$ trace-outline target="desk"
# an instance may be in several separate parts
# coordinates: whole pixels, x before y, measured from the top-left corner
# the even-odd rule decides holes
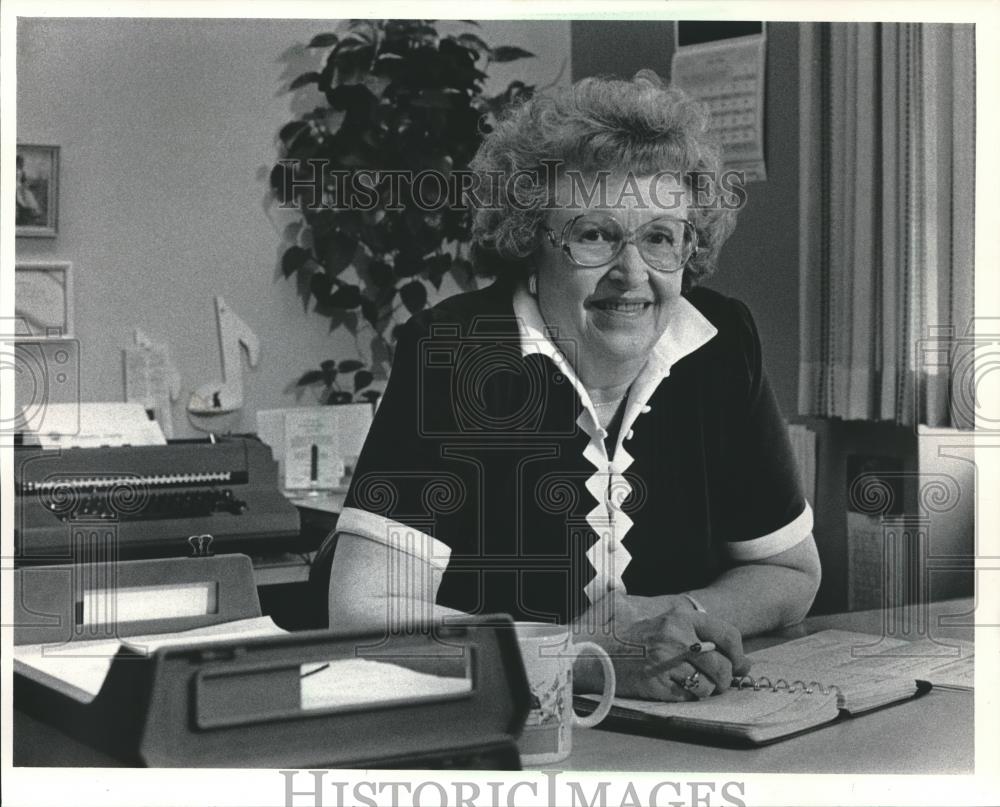
[[[253,557],[254,573],[258,587],[304,583],[308,581],[310,566],[320,545],[335,527],[338,515],[342,511],[346,492],[330,492],[311,496],[289,498],[298,509],[305,552],[297,553],[278,552]]]
[[[346,496],[345,492],[333,492],[291,499],[299,511],[303,553],[276,553],[252,558],[256,583],[263,613],[272,617],[278,625],[288,630],[299,630],[325,627],[327,623],[327,608],[324,595],[310,590],[309,581],[319,548],[334,529]],[[316,600],[322,595],[323,602]]]
[[[937,689],[917,699],[899,703],[878,711],[841,721],[800,736],[757,749],[732,749],[594,729],[574,730],[574,753],[557,767],[562,770],[736,772],[761,773],[826,773],[889,774],[974,773],[974,700],[972,692]],[[881,634],[886,615],[881,610],[808,618],[803,625],[775,636],[749,640],[746,644],[750,651],[787,638],[832,628]],[[941,618],[971,613],[974,601],[966,599],[931,604],[927,615],[933,637],[973,639],[972,617],[954,620]],[[897,619],[892,625],[913,624],[920,614],[912,609],[897,609],[889,614]],[[963,624],[938,625],[939,620]],[[900,638],[919,638],[900,632]]]
[[[772,773],[866,773],[893,774],[972,773],[974,769],[974,701],[972,692],[937,689],[916,700],[906,701],[860,717],[844,720],[794,738],[757,749],[733,749],[591,729],[574,731],[574,752],[567,761],[540,769],[623,772],[628,771],[666,771]],[[99,765],[110,763],[90,748],[69,740],[61,732],[15,711],[19,721],[15,728],[15,760],[34,759],[30,764]],[[750,649],[787,638],[833,627],[879,633],[884,619],[880,611],[808,618],[804,624],[779,635],[746,642]],[[929,614],[932,626],[943,616],[971,612],[971,599],[932,604]],[[932,629],[935,636],[972,639],[971,616],[964,624]],[[58,759],[52,759],[52,748],[60,748]]]

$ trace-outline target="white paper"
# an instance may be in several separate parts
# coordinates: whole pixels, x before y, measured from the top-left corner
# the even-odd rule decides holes
[[[217,584],[213,581],[200,581],[191,583],[106,589],[96,588],[83,592],[81,625],[109,625],[112,620],[118,625],[163,618],[168,614],[171,618],[200,617],[213,613],[217,606]]]
[[[13,648],[14,667],[16,671],[41,682],[83,703],[89,703],[98,695],[110,669],[111,662],[124,642],[116,639],[74,642],[58,645],[46,644],[18,645]],[[165,634],[131,637],[125,640],[129,646],[143,652],[153,652],[159,647],[183,644],[201,644],[233,638],[251,638],[285,634],[284,630],[275,625],[270,617],[257,617],[185,631]]]
[[[336,413],[331,411],[334,407],[319,406],[287,411],[284,420],[284,447],[285,487],[289,490],[330,490],[338,486],[345,472],[343,457],[338,456],[339,426]]]
[[[303,491],[346,491],[357,460],[373,420],[373,409],[369,403],[259,410],[257,416],[258,437],[270,447],[279,466],[279,475],[285,479],[286,493],[297,494]],[[312,445],[317,445],[318,475],[321,479],[312,480]]]
[[[301,708],[305,710],[323,709],[359,705],[368,705],[403,700],[439,697],[471,691],[471,681],[463,677],[444,677],[416,671],[398,665],[357,658],[333,660],[328,664],[303,664],[300,694]]]
[[[973,687],[974,643],[956,639],[910,641],[840,630],[827,630],[805,637],[749,654],[751,660],[765,662],[769,665],[789,665],[824,672],[830,680],[824,683],[839,684],[845,675],[857,676],[861,679],[909,678],[926,681],[938,686]]]
[[[167,438],[173,437],[172,401],[178,398],[180,391],[180,375],[172,361],[168,346],[164,343],[153,343],[138,329],[135,335],[136,347],[125,348],[125,371],[126,401],[142,404],[144,408],[151,410]]]
[[[672,61],[672,83],[706,104],[711,114],[712,128],[718,135],[722,145],[725,168],[744,172],[746,182],[766,180],[764,138],[765,35],[755,35],[676,48]]]
[[[46,408],[44,422],[46,431],[35,433],[43,448],[58,448],[139,445],[166,445],[166,439],[158,424],[149,418],[143,406],[138,403],[99,403],[49,404]]]

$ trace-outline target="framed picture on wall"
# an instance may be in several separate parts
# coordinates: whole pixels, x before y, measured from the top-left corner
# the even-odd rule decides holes
[[[17,171],[16,194],[16,236],[55,237],[57,229],[59,146],[17,144],[16,150],[16,167]]]
[[[21,319],[28,328],[32,336],[38,338],[65,338],[73,335],[73,320],[72,265],[68,262],[32,262],[15,265],[15,295],[14,299],[15,317]]]

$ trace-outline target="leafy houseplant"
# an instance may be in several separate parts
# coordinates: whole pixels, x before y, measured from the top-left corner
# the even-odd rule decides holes
[[[467,168],[494,116],[504,106],[534,90],[522,82],[513,82],[498,96],[485,96],[483,83],[490,65],[533,56],[525,50],[510,46],[490,47],[475,33],[442,34],[431,20],[355,20],[346,22],[338,32],[316,35],[308,47],[326,50],[321,71],[303,73],[290,84],[293,91],[315,85],[328,102],[284,125],[279,132],[282,155],[270,174],[271,188],[279,204],[296,209],[299,218],[286,229],[281,267],[286,278],[296,277],[304,301],[315,300],[315,310],[331,319],[331,330],[344,323],[357,338],[363,332],[371,334],[372,369],[353,360],[327,361],[300,377],[297,387],[321,386],[323,403],[372,398],[370,385],[391,358],[394,331],[405,315],[428,305],[428,288],[438,289],[449,272],[460,287],[470,283],[472,266],[467,256],[471,222],[470,206],[438,197],[429,204],[425,186],[411,179],[425,171],[447,180]],[[338,375],[354,373],[352,391],[338,388]]]

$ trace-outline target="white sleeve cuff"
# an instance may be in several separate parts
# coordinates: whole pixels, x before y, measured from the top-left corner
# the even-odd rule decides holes
[[[443,570],[447,567],[451,552],[451,548],[435,538],[412,527],[388,518],[359,509],[347,507],[343,509],[337,520],[336,531],[350,533],[376,542],[424,561],[437,568]]]
[[[813,512],[807,501],[802,513],[790,523],[766,535],[746,541],[726,543],[730,559],[744,562],[760,560],[776,555],[795,546],[813,532]]]

